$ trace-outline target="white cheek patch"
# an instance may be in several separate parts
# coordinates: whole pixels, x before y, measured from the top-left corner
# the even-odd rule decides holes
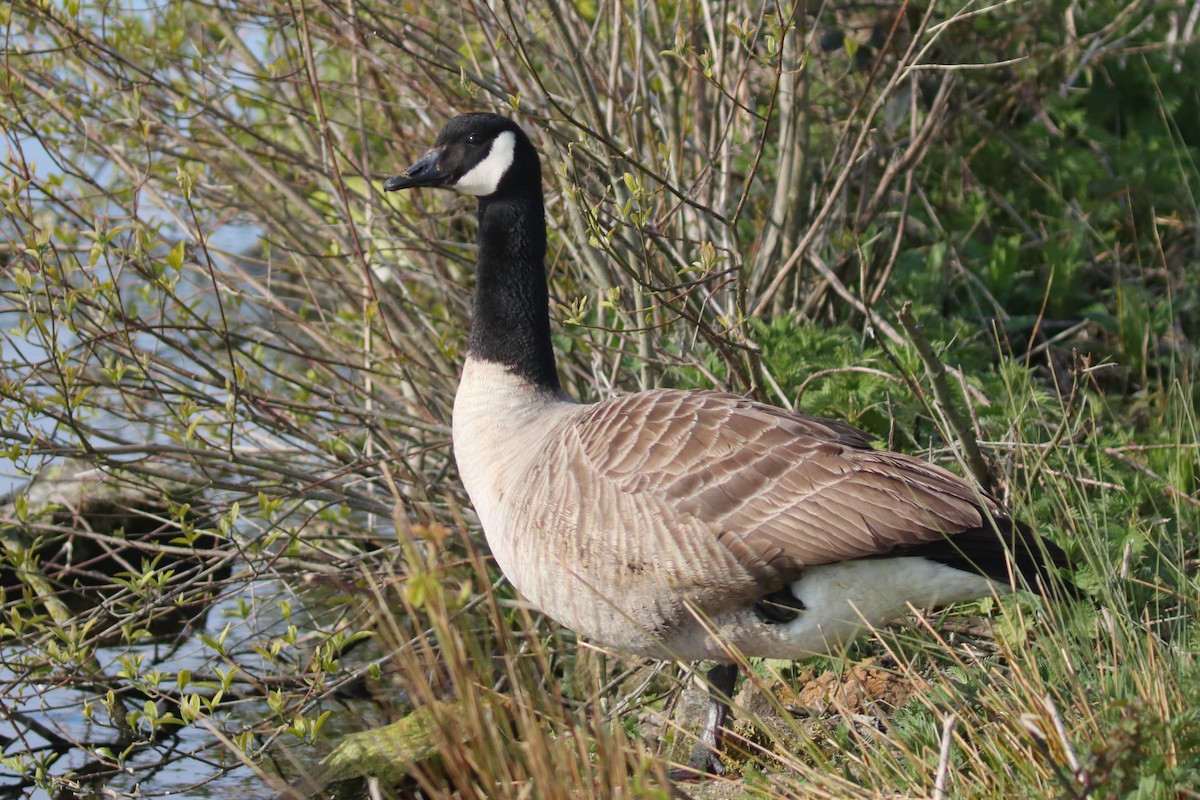
[[[512,131],[502,131],[492,142],[487,156],[457,181],[453,187],[456,191],[475,196],[487,196],[495,193],[504,175],[513,164],[516,138]]]

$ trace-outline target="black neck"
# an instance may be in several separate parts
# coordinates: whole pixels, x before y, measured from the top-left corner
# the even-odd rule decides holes
[[[479,209],[479,245],[473,319],[468,345],[468,355],[504,365],[537,386],[552,391],[558,390],[559,383],[550,334],[547,281],[545,272],[546,230],[540,181],[496,197],[481,198]]]

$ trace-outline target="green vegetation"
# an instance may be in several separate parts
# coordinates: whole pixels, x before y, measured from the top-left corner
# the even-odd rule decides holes
[[[534,1],[336,4],[19,2],[0,9],[5,44],[0,113],[5,149],[0,187],[0,470],[16,482],[70,458],[142,505],[123,508],[115,529],[69,498],[9,497],[0,525],[0,794],[47,796],[268,796],[320,773],[319,758],[349,734],[405,718],[419,741],[408,742],[401,797],[669,797],[665,763],[690,734],[683,670],[596,651],[523,606],[496,574],[454,471],[448,427],[470,296],[474,210],[470,200],[431,192],[384,197],[381,181],[412,161],[454,112],[484,108],[517,114],[542,151],[551,231],[549,266],[563,385],[582,400],[658,385],[717,387],[857,424],[888,444],[966,472],[973,441],[992,492],[1070,553],[1093,604],[1056,605],[1021,595],[918,616],[819,664],[759,663],[743,696],[729,781],[686,789],[693,797],[1182,798],[1200,795],[1200,446],[1196,344],[1200,343],[1200,26],[1194,6],[1157,1],[876,6]],[[81,541],[117,556],[115,567],[59,559]],[[936,396],[921,344],[948,369]],[[135,557],[118,545],[148,534]],[[922,330],[901,323],[907,303]]]

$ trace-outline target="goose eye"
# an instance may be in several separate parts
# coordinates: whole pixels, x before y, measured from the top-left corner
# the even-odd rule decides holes
[[[478,133],[470,133],[466,138],[466,142],[471,145],[477,145],[482,144],[484,139],[482,135]]]

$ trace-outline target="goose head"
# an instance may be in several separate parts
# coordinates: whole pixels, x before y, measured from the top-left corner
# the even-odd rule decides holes
[[[467,348],[468,360],[476,359],[500,364],[529,383],[552,393],[559,389],[549,325],[547,279],[544,265],[547,239],[539,157],[530,139],[515,122],[495,114],[479,112],[460,115],[446,123],[432,147],[405,171],[383,183],[385,192],[434,186],[451,189],[478,199],[478,241],[472,321]]]
[[[491,198],[518,191],[528,191],[529,176],[541,177],[537,153],[529,139],[516,123],[493,113],[478,112],[456,116],[442,129],[432,148],[400,174],[387,180],[383,186],[385,192],[422,187],[443,187],[481,198]],[[540,180],[534,182],[534,188],[540,191]]]

